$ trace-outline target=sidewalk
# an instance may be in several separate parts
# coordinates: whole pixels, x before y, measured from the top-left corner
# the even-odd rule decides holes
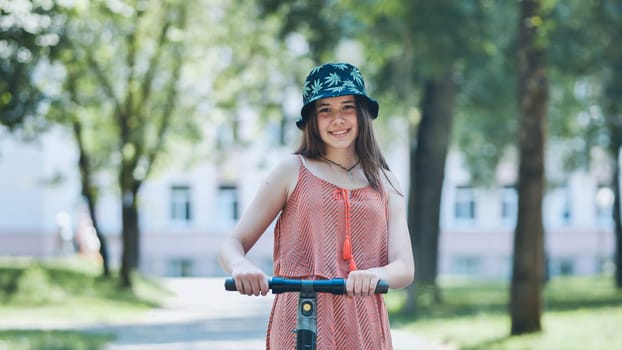
[[[113,333],[117,334],[117,339],[109,345],[108,350],[192,350],[207,349],[230,350],[260,350],[265,348],[265,332],[273,296],[259,297],[248,297],[225,291],[223,285],[223,279],[168,279],[164,281],[169,289],[174,292],[175,296],[166,301],[162,308],[151,311],[145,315],[144,319],[132,324],[99,326],[83,328],[83,331]],[[405,331],[392,330],[394,350],[438,350],[443,349],[427,340]]]

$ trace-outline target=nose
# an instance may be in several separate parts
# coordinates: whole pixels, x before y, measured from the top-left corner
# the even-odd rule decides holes
[[[333,121],[336,123],[343,123],[345,120],[344,112],[342,111],[336,111],[335,116]]]

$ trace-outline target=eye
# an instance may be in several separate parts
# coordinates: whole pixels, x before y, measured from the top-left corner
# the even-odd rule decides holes
[[[330,112],[330,108],[326,107],[323,107],[317,110],[318,115],[319,114],[331,113]]]

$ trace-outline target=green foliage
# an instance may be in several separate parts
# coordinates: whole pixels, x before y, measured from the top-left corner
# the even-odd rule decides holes
[[[62,18],[58,16],[58,7],[53,1],[45,2],[11,1],[3,3],[0,7],[0,125],[4,125],[13,130],[21,128],[27,136],[42,130],[46,126],[42,118],[47,94],[41,83],[41,77],[37,75],[37,70],[48,63],[54,57],[59,46],[62,22]]]
[[[162,296],[165,290],[143,277],[137,276],[141,290],[120,290],[113,279],[107,279],[100,276],[98,265],[82,259],[66,261],[29,261],[17,262],[9,260],[0,261],[0,306],[21,307],[30,308],[42,306],[56,305],[61,306],[73,302],[78,299],[101,299],[150,307],[155,305],[158,295]]]
[[[554,152],[564,166],[564,173],[568,174],[576,169],[588,167],[592,146],[607,147],[606,123],[599,110],[602,79],[594,72],[601,72],[605,59],[603,43],[608,41],[605,29],[596,15],[597,1],[549,1],[544,4],[542,21],[546,38],[540,44],[547,44],[547,73],[551,86],[547,124],[548,145],[556,145]],[[490,55],[484,56],[479,67],[473,67],[462,81],[461,88],[463,92],[459,97],[454,135],[455,145],[465,158],[465,164],[471,172],[473,184],[494,184],[496,168],[500,159],[511,151],[517,138],[516,131],[517,110],[515,91],[515,41],[517,24],[515,16],[517,9],[516,3],[502,2],[486,2],[492,10],[486,18],[485,27],[490,35]]]
[[[292,33],[301,33],[306,39],[308,43],[311,57],[317,62],[324,61],[331,57],[330,53],[344,36],[347,26],[352,24],[353,18],[348,12],[340,9],[338,2],[330,0],[301,0],[289,1],[267,0],[258,1],[260,11],[260,16],[275,15],[282,19],[282,25],[280,31],[281,38],[285,38]]]
[[[464,58],[465,66],[458,78],[459,93],[457,99],[456,114],[451,144],[464,156],[464,164],[471,173],[471,182],[475,185],[489,185],[495,181],[495,170],[500,160],[507,155],[515,138],[517,126],[517,111],[515,90],[516,82],[514,51],[517,25],[517,7],[515,3],[500,1],[484,1],[479,4],[479,14],[470,19],[478,24],[471,40],[475,42],[473,52]]]
[[[23,272],[18,280],[15,290],[11,298],[11,302],[15,304],[32,305],[38,305],[60,301],[67,297],[67,295],[62,288],[57,285],[52,283],[45,270],[38,266],[32,266],[23,271]]]
[[[597,1],[591,0],[571,0],[567,1],[557,1],[556,6],[552,9],[549,19],[554,26],[550,33],[550,43],[547,56],[549,63],[554,69],[565,73],[569,77],[576,77],[590,73],[595,67],[595,58],[602,56],[602,48],[597,45],[603,38],[594,28],[598,26],[598,20],[594,16],[594,12]]]

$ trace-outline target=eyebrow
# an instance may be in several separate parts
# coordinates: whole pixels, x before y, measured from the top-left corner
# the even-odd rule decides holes
[[[325,102],[323,103],[318,101],[317,105],[316,103],[316,108],[319,108],[325,106],[331,106],[331,104]],[[357,101],[353,98],[351,99],[345,100],[341,102],[341,105],[345,104],[354,103]]]

